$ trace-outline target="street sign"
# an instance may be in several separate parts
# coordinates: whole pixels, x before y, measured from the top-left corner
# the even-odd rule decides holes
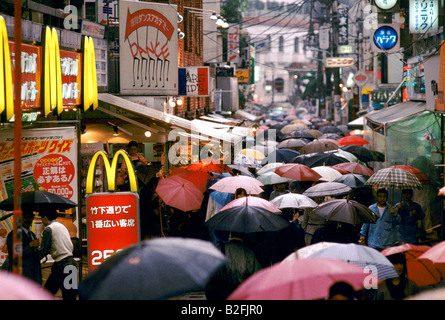
[[[363,87],[368,81],[369,80],[367,75],[363,70],[359,70],[354,76],[353,79],[356,85],[360,87]]]
[[[400,25],[395,23],[393,24],[379,24],[376,30],[372,33],[371,37],[372,51],[375,52],[397,52],[400,48]]]
[[[353,66],[355,61],[353,57],[333,57],[329,58],[326,58],[325,66],[326,68],[343,67]]]
[[[120,250],[139,242],[140,238],[139,227],[139,194],[131,192],[118,192],[116,193],[97,193],[88,195],[86,199],[87,217],[88,255],[89,271],[91,271],[101,264],[108,257]]]
[[[249,70],[247,69],[237,69],[235,74],[238,79],[238,83],[249,83]]]

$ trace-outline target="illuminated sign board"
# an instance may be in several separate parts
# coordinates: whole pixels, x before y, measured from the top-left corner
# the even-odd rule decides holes
[[[331,58],[326,58],[325,67],[327,68],[342,67],[353,66],[355,61],[353,57],[333,57]]]
[[[14,114],[14,110],[12,72],[8,39],[6,24],[4,18],[0,15],[0,113],[8,122]]]
[[[375,0],[375,5],[379,8],[383,10],[387,10],[391,9],[396,5],[398,0]]]
[[[378,49],[387,51],[393,49],[397,45],[399,38],[398,32],[391,26],[389,25],[384,25],[380,27],[374,32],[373,38],[373,42],[374,44]]]
[[[410,0],[409,19],[409,30],[411,34],[418,33],[434,32],[438,31],[439,23],[439,5],[438,0]]]

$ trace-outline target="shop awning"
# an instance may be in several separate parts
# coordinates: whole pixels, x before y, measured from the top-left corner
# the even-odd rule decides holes
[[[237,110],[235,113],[235,117],[237,117],[251,121],[256,121],[262,118],[259,116],[253,115],[243,110]]]
[[[365,115],[366,120],[377,126],[386,126],[399,121],[403,120],[412,116],[416,114],[424,112],[426,109],[426,103],[422,102],[414,101],[408,101],[396,105],[379,110],[374,111]]]
[[[99,105],[98,110],[107,113],[126,121],[137,125],[138,122],[131,118],[110,110],[109,106],[113,106],[122,110],[148,119],[159,125],[161,127],[170,130],[177,128],[185,130],[192,133],[197,133],[223,141],[234,143],[238,143],[241,139],[238,135],[222,132],[211,127],[201,124],[195,124],[191,121],[174,115],[168,114],[128,100],[124,98],[111,94],[105,93],[101,93],[98,95]],[[169,131],[165,130],[163,134],[168,135]],[[139,122],[139,126],[148,126]]]
[[[363,127],[364,123],[364,116],[360,117],[348,123],[347,125],[353,127]]]

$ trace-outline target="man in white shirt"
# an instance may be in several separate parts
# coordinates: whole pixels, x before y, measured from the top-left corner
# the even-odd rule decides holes
[[[61,223],[56,221],[58,214],[56,210],[48,210],[40,213],[42,220],[45,227],[40,248],[40,257],[42,258],[49,254],[54,259],[54,263],[51,269],[51,273],[43,287],[54,294],[56,294],[60,288],[62,291],[62,296],[64,300],[76,300],[77,292],[77,283],[73,284],[67,277],[72,277],[72,271],[76,269],[76,265],[73,256],[73,244],[68,229]],[[77,277],[75,279],[77,282]]]

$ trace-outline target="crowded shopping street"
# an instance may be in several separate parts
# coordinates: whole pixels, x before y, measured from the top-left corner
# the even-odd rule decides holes
[[[92,301],[103,300],[164,300],[150,306],[168,316],[259,316],[274,317],[281,305],[266,303],[271,300],[354,301],[445,300],[445,239],[444,218],[445,184],[445,54],[443,1],[287,0],[282,2],[233,0],[211,2],[190,0],[154,1],[76,1],[64,2],[7,0],[0,7],[0,300]]]

